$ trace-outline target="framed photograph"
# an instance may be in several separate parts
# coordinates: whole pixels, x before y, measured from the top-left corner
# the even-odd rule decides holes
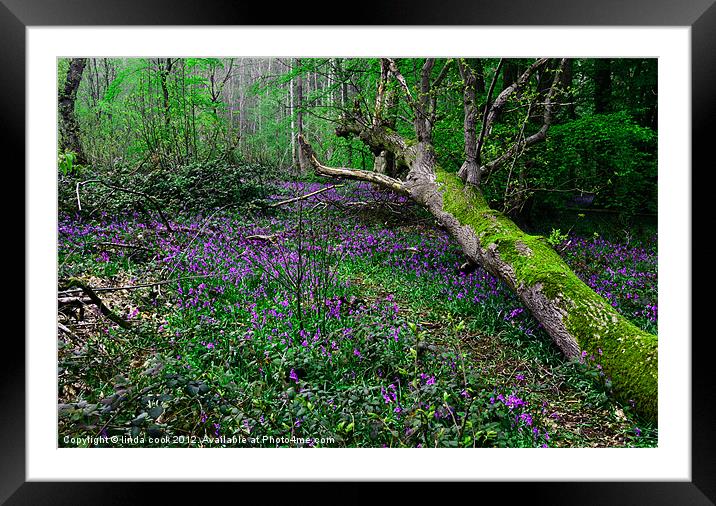
[[[554,503],[715,504],[713,381],[708,373],[709,340],[692,334],[692,157],[705,152],[714,133],[716,12],[711,0],[601,6],[564,0],[543,9],[523,0],[509,5],[431,4],[363,6],[348,23],[317,23],[308,12],[276,14],[269,5],[234,6],[172,2],[118,4],[3,1],[0,10],[5,138],[24,153],[26,200],[26,342],[3,365],[0,499],[11,504],[129,502],[159,494],[125,482],[380,481],[467,481],[479,487],[514,481],[511,493],[525,500],[545,493]],[[611,322],[637,342],[610,344]],[[361,229],[350,222],[368,214],[386,225]],[[561,262],[557,278],[538,270],[552,261]],[[619,239],[604,235],[586,223],[606,223]],[[425,300],[439,300],[451,310],[434,311]],[[481,310],[462,311],[465,297]]]

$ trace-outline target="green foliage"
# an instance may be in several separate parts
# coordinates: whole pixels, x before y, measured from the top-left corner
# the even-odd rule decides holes
[[[656,133],[649,128],[640,126],[624,112],[586,116],[551,128],[546,143],[540,147],[533,176],[538,186],[550,189],[579,189],[597,194],[592,206],[612,209],[630,216],[639,212],[656,212],[657,199]],[[542,195],[543,202],[564,208],[569,199],[580,191],[547,194]]]
[[[554,248],[558,246],[568,239],[568,234],[563,234],[560,229],[553,229],[549,235],[546,239],[548,244]]]
[[[337,138],[333,132],[342,115],[355,110],[368,120],[372,118],[380,72],[379,58],[244,59],[214,58],[137,58],[133,59],[89,59],[76,104],[85,153],[92,164],[108,169],[117,163],[135,167],[151,157],[170,175],[177,167],[231,158],[237,152],[239,160],[278,168],[287,176],[305,178],[295,167],[295,135],[299,112],[303,120],[303,132],[312,142],[320,159],[330,165],[372,169],[374,156],[358,138]],[[534,146],[485,180],[482,188],[492,207],[513,215],[535,209],[565,209],[573,196],[586,192],[597,195],[592,206],[610,209],[625,217],[656,210],[656,79],[656,61],[652,59],[575,59],[546,141]],[[449,173],[458,170],[464,159],[462,79],[453,61],[440,86],[430,91],[435,102],[434,147],[440,163]],[[532,135],[541,125],[540,95],[551,74],[535,74],[526,87],[509,101],[493,125],[480,155],[483,163],[503,154],[521,134]],[[390,79],[386,90],[397,98],[396,106],[387,113],[395,120],[394,130],[408,140],[414,139],[413,116],[400,84]],[[471,59],[470,63],[483,80],[476,97],[478,108],[478,130],[498,58]],[[396,62],[414,98],[420,96],[420,71],[425,59],[398,58]],[[492,98],[530,65],[530,59],[505,60]],[[291,90],[300,78],[303,83],[303,103],[291,105]],[[58,85],[62,84],[67,68],[67,59],[58,60]],[[604,114],[594,114],[596,95],[607,101]],[[438,58],[431,77],[436,78],[448,60]],[[607,81],[597,70],[609,70]]]
[[[133,167],[117,164],[109,171],[96,171],[91,175],[75,171],[60,175],[58,202],[60,211],[71,213],[77,212],[75,184],[85,179],[98,178],[112,185],[137,191],[153,197],[161,206],[165,214],[173,215],[205,211],[227,206],[246,209],[252,209],[262,205],[269,196],[278,191],[275,184],[276,170],[256,163],[243,162],[237,163],[217,160],[208,162],[196,162],[179,165],[171,171],[165,171],[158,167],[151,171],[140,171]],[[98,213],[125,214],[143,210],[152,213],[156,211],[151,202],[141,195],[113,190],[99,185],[89,185],[82,188],[81,193],[83,212],[89,215]]]
[[[79,175],[81,173],[83,166],[76,163],[77,155],[74,151],[67,150],[66,151],[58,153],[58,168],[61,173],[65,176],[69,174],[75,174]]]
[[[137,164],[142,158],[153,155],[159,158],[164,166],[213,159],[228,148],[232,140],[223,121],[219,120],[218,113],[226,108],[225,104],[211,95],[209,76],[223,65],[215,59],[168,59],[153,59],[140,58],[119,60],[91,60],[79,91],[76,110],[83,136],[83,144],[88,157],[97,165],[110,166],[118,159]]]
[[[147,188],[150,194],[160,197],[170,208],[179,209],[183,211],[200,208],[209,209],[235,204],[241,206],[265,199],[273,189],[271,182],[272,170],[255,163],[230,164],[219,160],[211,162],[196,162],[179,166],[173,171],[165,175],[160,172],[147,180]]]

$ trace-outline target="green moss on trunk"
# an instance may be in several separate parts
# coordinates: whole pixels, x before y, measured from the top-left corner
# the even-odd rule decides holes
[[[624,402],[633,401],[637,411],[647,418],[657,420],[657,401],[658,341],[656,336],[643,331],[624,318],[605,300],[578,278],[561,258],[546,242],[543,237],[526,234],[504,215],[489,208],[482,194],[472,187],[466,187],[456,175],[438,169],[436,174],[443,201],[443,210],[452,215],[464,226],[469,226],[478,238],[480,250],[496,249],[500,259],[509,265],[514,273],[514,279],[503,279],[520,293],[527,288],[537,288],[564,316],[562,323],[567,332],[573,337],[580,349],[600,363],[604,372],[611,379],[616,396]],[[540,320],[540,314],[535,314],[536,319]]]

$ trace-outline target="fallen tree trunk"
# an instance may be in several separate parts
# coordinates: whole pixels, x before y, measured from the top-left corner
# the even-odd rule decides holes
[[[70,278],[68,281],[68,287],[74,287],[81,288],[86,295],[98,308],[104,316],[124,329],[130,329],[132,324],[118,316],[109,309],[97,295],[94,290],[83,281],[77,278]]]
[[[392,138],[385,141],[410,169],[406,182],[368,171],[326,167],[319,162],[309,144],[300,136],[299,143],[318,174],[372,182],[409,196],[430,211],[458,242],[466,256],[506,283],[519,297],[566,356],[577,357],[583,353],[596,357],[604,372],[611,380],[614,392],[624,402],[632,401],[637,412],[654,422],[657,417],[657,337],[641,330],[620,315],[610,304],[581,281],[542,237],[526,234],[503,214],[489,208],[478,187],[464,184],[454,173],[447,173],[438,166],[434,150],[429,142],[398,146]],[[375,128],[370,132],[361,131],[361,138],[380,138],[380,129]]]
[[[480,192],[472,187],[466,186],[453,174],[437,170],[435,181],[420,186],[414,198],[429,209],[456,239],[467,256],[510,286],[545,329],[558,347],[569,357],[576,357],[583,353],[596,359],[612,382],[614,390],[622,401],[633,401],[641,414],[653,420],[657,417],[658,350],[657,337],[641,330],[619,314],[610,304],[579,279],[542,237],[527,235],[505,216],[489,208]]]
[[[555,62],[552,83],[542,104],[530,103],[542,109],[542,125],[528,137],[521,132],[514,144],[492,160],[481,161],[481,148],[494,123],[510,99],[522,93],[536,73],[549,74],[548,58],[537,59],[511,84],[503,89],[491,104],[490,100],[496,77],[487,96],[480,133],[476,140],[477,103],[469,60],[459,59],[458,64],[463,80],[465,123],[465,162],[457,174],[446,171],[438,165],[432,139],[433,128],[437,120],[435,91],[443,81],[450,64],[449,59],[436,79],[431,79],[436,59],[427,58],[423,65],[415,94],[402,75],[396,61],[384,57],[381,68],[395,78],[413,115],[414,139],[405,139],[381,118],[388,116],[385,102],[377,99],[372,122],[359,111],[344,115],[335,133],[339,136],[357,136],[375,153],[392,152],[395,160],[409,169],[405,181],[383,174],[347,168],[333,168],[322,165],[303,136],[299,136],[300,149],[318,174],[371,182],[407,196],[427,209],[459,243],[466,256],[501,280],[515,292],[567,357],[592,357],[611,381],[614,393],[622,402],[630,402],[638,413],[650,420],[657,421],[657,391],[658,353],[657,337],[641,330],[619,314],[610,304],[581,281],[542,237],[526,234],[506,216],[489,207],[479,187],[482,175],[488,175],[509,160],[513,161],[532,145],[545,139],[552,120],[566,58]]]

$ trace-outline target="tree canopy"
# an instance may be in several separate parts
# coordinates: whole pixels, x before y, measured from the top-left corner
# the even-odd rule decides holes
[[[328,165],[366,169],[374,167],[374,156],[359,138],[337,137],[333,133],[341,118],[358,110],[364,118],[372,119],[381,73],[380,59],[277,59],[157,58],[153,59],[89,59],[77,93],[76,112],[84,150],[94,168],[136,167],[149,161],[172,173],[179,166],[245,162],[301,172],[296,136],[302,132],[312,140],[318,157]],[[515,217],[589,202],[589,207],[613,211],[623,218],[656,213],[656,59],[577,59],[568,61],[550,129],[545,141],[513,155],[507,170],[495,171],[481,186],[492,206]],[[464,162],[464,132],[463,85],[465,78],[457,59],[436,60],[432,74],[441,81],[429,99],[435,103],[433,137],[438,163],[448,171],[457,171]],[[545,95],[553,68],[536,70],[519,94],[512,95],[495,119],[480,151],[486,159],[507,152],[520,136],[527,138],[540,128],[543,105],[534,99]],[[476,115],[482,119],[485,107],[529,66],[531,60],[482,58],[465,60],[462,69],[470,68]],[[398,134],[412,136],[412,115],[397,82],[387,82],[384,99],[395,102],[386,107],[389,122]],[[422,59],[405,59],[395,61],[409,88],[418,90]],[[57,79],[63,86],[71,62],[61,59]]]

